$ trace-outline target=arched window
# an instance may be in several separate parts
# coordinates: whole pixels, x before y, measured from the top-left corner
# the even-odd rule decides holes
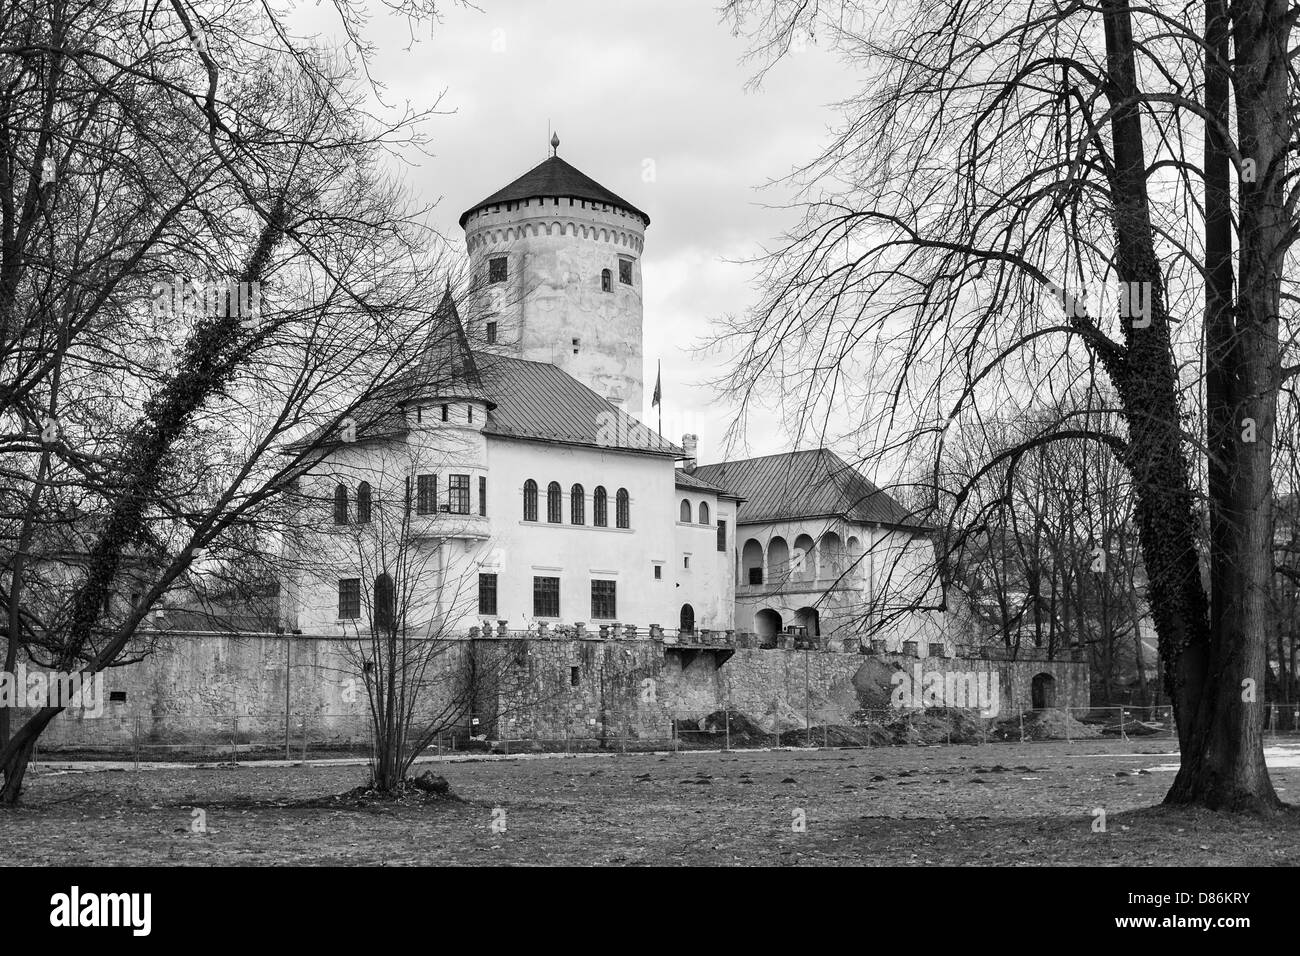
[[[552,482],[548,485],[547,498],[547,522],[552,523],[562,523],[562,490],[558,482]]]
[[[529,478],[524,485],[523,521],[534,521],[538,520],[538,487],[536,482]]]
[[[607,506],[607,492],[603,486],[597,486],[593,493],[593,525],[599,527],[608,527]]]
[[[680,504],[679,513],[679,521],[683,523],[691,523],[692,519],[692,509],[689,500],[682,500]]]
[[[601,274],[601,288],[603,292],[612,292],[612,278],[610,269],[604,269]]]
[[[585,524],[585,492],[582,484],[574,484],[571,489],[571,524],[578,525]]]
[[[698,509],[699,517],[699,524],[706,525],[710,523],[710,511],[707,502],[701,502]]]
[[[395,602],[393,582],[390,576],[386,573],[382,573],[375,579],[374,588],[374,628],[381,631],[390,631],[394,628],[395,610]]]
[[[357,491],[356,514],[358,523],[369,523],[371,519],[372,492],[370,484],[363,480],[358,486]]]
[[[628,491],[624,488],[620,488],[616,494],[616,527],[625,529],[630,528],[630,507]]]
[[[339,483],[336,487],[334,494],[334,523],[337,525],[344,525],[348,524],[348,489],[343,483]]]

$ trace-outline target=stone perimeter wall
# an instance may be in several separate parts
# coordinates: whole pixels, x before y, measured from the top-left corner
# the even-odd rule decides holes
[[[1068,661],[999,661],[744,647],[685,648],[649,638],[493,638],[459,641],[440,661],[448,694],[473,679],[480,730],[492,738],[562,740],[591,743],[670,736],[672,720],[693,720],[727,707],[744,713],[767,729],[847,722],[859,708],[889,708],[890,676],[896,671],[997,673],[1000,692],[999,717],[1030,709],[1033,675],[1045,673],[1053,676],[1056,706],[1089,706],[1088,664]],[[160,639],[159,650],[138,664],[108,671],[104,692],[125,692],[126,701],[105,703],[102,718],[60,714],[42,740],[42,748],[128,746],[138,732],[145,741],[204,739],[227,742],[236,728],[241,742],[277,742],[284,734],[286,649],[289,663],[289,710],[295,735],[305,718],[315,738],[342,744],[368,740],[366,700],[353,657],[344,638],[314,636],[173,634]],[[457,729],[469,731],[468,714]]]

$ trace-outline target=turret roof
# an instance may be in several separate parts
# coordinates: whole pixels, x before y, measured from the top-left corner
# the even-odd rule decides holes
[[[641,217],[647,226],[650,220],[648,215],[557,156],[552,155],[506,186],[466,210],[458,221],[463,228],[470,214],[483,207],[535,198],[569,197],[619,206]]]

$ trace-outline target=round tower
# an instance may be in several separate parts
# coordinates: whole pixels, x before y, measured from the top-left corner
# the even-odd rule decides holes
[[[483,347],[528,360],[555,364],[602,396],[639,416],[642,411],[642,339],[643,303],[640,261],[649,217],[554,154],[515,181],[468,209],[460,218],[474,275],[475,305],[469,334],[475,348]],[[558,149],[558,137],[552,137],[552,150]]]

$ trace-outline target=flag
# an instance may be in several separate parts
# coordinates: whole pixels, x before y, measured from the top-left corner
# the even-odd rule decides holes
[[[656,382],[652,398],[651,407],[659,406],[661,403],[661,361],[657,369]]]

